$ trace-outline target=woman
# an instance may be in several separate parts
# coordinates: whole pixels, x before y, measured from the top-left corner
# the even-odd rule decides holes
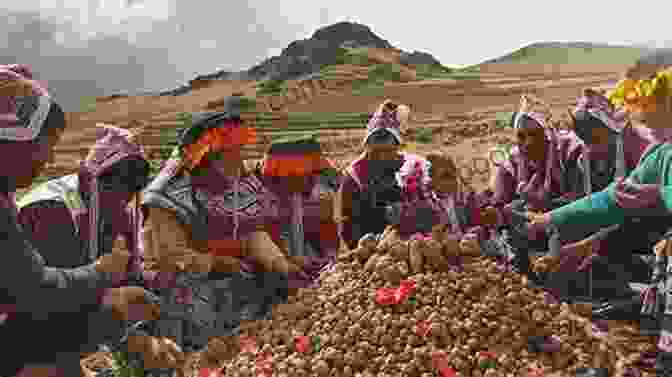
[[[279,208],[278,215],[273,221],[270,235],[277,244],[282,245],[285,252],[296,265],[301,267],[303,273],[292,277],[292,289],[311,286],[315,283],[321,272],[334,261],[339,247],[339,237],[333,215],[333,197],[338,188],[339,174],[334,165],[323,156],[321,145],[313,135],[304,138],[281,140],[272,144],[265,156],[260,168],[260,174],[265,185],[274,195],[275,207]]]
[[[139,145],[133,142],[133,135],[122,129],[106,125],[98,128],[98,138],[89,155],[82,163],[78,173],[51,180],[34,188],[20,198],[17,204],[19,208],[19,223],[38,249],[50,251],[43,253],[46,265],[61,268],[74,268],[93,262],[98,256],[112,253],[115,240],[120,236],[125,237],[127,249],[131,252],[129,273],[142,276],[143,268],[137,240],[137,215],[129,210],[128,203],[146,184],[149,172],[149,165]],[[123,330],[121,322],[116,331],[109,327],[108,342],[117,343]],[[145,274],[144,282],[149,289],[157,282],[156,276]],[[136,277],[117,276],[114,281],[122,284]],[[165,359],[161,366],[168,368],[178,366]],[[75,353],[72,360],[79,365],[79,353]],[[170,354],[180,354],[179,350],[168,349]],[[49,249],[49,245],[60,245],[59,249]],[[75,315],[71,320],[80,321]]]
[[[596,224],[605,227],[622,224],[629,218],[641,217],[652,226],[659,224],[669,224],[672,202],[670,194],[672,185],[672,170],[670,170],[672,157],[672,143],[670,143],[672,111],[672,59],[655,53],[641,59],[637,64],[627,71],[625,78],[610,96],[610,100],[616,105],[622,105],[636,117],[642,120],[644,124],[650,131],[654,141],[643,154],[637,166],[625,179],[615,182],[605,189],[579,201],[533,218],[534,226],[545,226],[552,224],[560,228],[569,222]],[[600,242],[589,239],[564,248],[560,254],[545,256],[535,267],[539,270],[556,270],[564,256],[589,256],[599,248],[600,252],[616,252],[614,245],[608,250]],[[669,330],[670,316],[664,315],[661,337],[659,344],[661,361],[668,373],[672,370],[670,363],[672,352],[672,334]]]
[[[177,151],[143,193],[142,207],[144,212],[143,239],[145,256],[163,271],[171,270],[181,273],[182,289],[171,289],[164,294],[175,308],[176,319],[161,321],[159,333],[177,340],[182,344],[200,348],[213,336],[230,335],[236,330],[242,316],[255,318],[268,313],[273,303],[287,297],[287,275],[300,271],[298,267],[289,261],[268,235],[268,225],[273,214],[270,207],[270,195],[259,179],[245,169],[242,147],[256,142],[254,129],[246,125],[240,114],[242,103],[240,96],[226,98],[224,112],[195,114],[192,118],[192,125],[181,134]],[[241,270],[241,260],[254,263],[260,270],[244,279]],[[198,299],[190,300],[190,287],[200,291],[199,295],[209,297],[209,305]],[[195,306],[193,317],[186,309]],[[241,307],[240,300],[253,302]]]
[[[488,191],[480,193],[474,192],[472,188],[464,182],[453,159],[447,156],[438,154],[431,154],[426,157],[430,164],[430,173],[432,196],[432,205],[436,210],[436,218],[439,224],[445,224],[449,226],[450,233],[460,240],[460,249],[469,254],[497,255],[496,250],[497,246],[493,237],[494,228],[492,226],[493,220],[482,217],[482,209],[488,204],[492,193]]]
[[[65,127],[65,115],[59,105],[52,100],[42,85],[31,79],[30,70],[24,66],[0,66],[0,83],[3,88],[17,88],[14,95],[22,97],[20,102],[11,96],[3,96],[0,100],[3,118],[0,124],[0,151],[6,163],[0,165],[0,212],[2,235],[0,239],[3,260],[0,264],[0,279],[2,311],[0,315],[0,353],[13,356],[0,360],[0,376],[12,376],[20,372],[29,375],[42,375],[59,372],[55,369],[63,363],[70,367],[72,354],[80,350],[83,344],[97,343],[101,340],[93,338],[101,333],[89,331],[95,327],[115,326],[118,320],[142,320],[156,317],[156,307],[150,304],[152,296],[144,289],[132,287],[112,288],[114,274],[126,273],[129,255],[121,253],[109,254],[98,259],[95,263],[72,269],[60,269],[46,266],[42,257],[22,230],[17,220],[17,209],[13,201],[16,190],[28,188],[48,163],[53,160],[53,150]],[[32,334],[50,334],[37,342],[24,341]],[[64,326],[74,316],[80,317],[79,327]],[[81,374],[78,364],[76,370],[61,370],[60,372],[75,375]],[[134,311],[129,312],[131,303]],[[61,245],[51,245],[60,249]]]
[[[542,212],[572,201],[583,193],[582,174],[578,161],[582,151],[582,145],[573,133],[563,133],[550,126],[551,115],[550,108],[538,99],[525,94],[521,99],[521,108],[513,117],[513,126],[516,134],[517,144],[509,158],[497,166],[494,182],[494,193],[491,199],[491,205],[483,211],[483,217],[503,228],[501,237],[502,253],[508,248],[514,255],[512,262],[515,269],[522,273],[529,274],[529,251],[545,252],[548,248],[548,237],[542,232],[528,233],[526,212]],[[582,229],[574,229],[575,234]]]
[[[577,101],[577,105],[572,115],[574,132],[586,143],[586,149],[579,160],[583,168],[585,193],[597,192],[607,187],[613,180],[622,178],[633,170],[650,142],[640,129],[635,129],[628,121],[625,111],[616,111],[606,96],[588,88]],[[649,274],[648,263],[639,256],[632,257],[629,253],[618,253],[610,256],[600,255],[583,264],[581,259],[566,260],[559,274],[564,276],[566,285],[572,283],[575,287],[573,294],[583,296],[613,297],[620,294],[628,281],[645,281]],[[639,253],[649,254],[651,245],[659,239],[661,231],[665,231],[666,225],[662,225],[659,232],[652,232],[651,223],[641,222],[639,218],[631,218],[620,228],[611,232],[603,242]],[[615,289],[614,276],[619,276],[622,280],[621,289]],[[632,237],[632,234],[640,234],[646,237]],[[577,274],[579,267],[583,272]],[[588,266],[592,275],[588,275]]]
[[[55,267],[73,267],[85,264],[99,255],[111,253],[114,242],[120,235],[125,238],[128,249],[133,255],[132,265],[137,272],[142,272],[134,228],[137,222],[136,215],[129,210],[128,203],[147,183],[149,171],[149,164],[145,158],[140,146],[134,143],[131,134],[122,129],[107,125],[99,127],[97,140],[88,157],[82,162],[78,173],[51,180],[34,188],[20,198],[17,204],[20,209],[19,220],[22,226],[29,234],[35,245],[42,248],[50,243],[68,246],[61,250],[54,250],[54,254],[43,254],[47,265]]]
[[[623,177],[635,168],[642,154],[650,142],[640,130],[634,128],[623,111],[616,111],[605,95],[592,89],[586,89],[582,96],[578,98],[576,108],[570,114],[573,121],[573,129],[576,134],[584,143],[586,147],[580,158],[580,163],[583,168],[585,191],[590,193],[602,190],[616,178]]]
[[[419,163],[421,171],[429,168],[428,162],[422,157],[400,151],[403,142],[401,137],[400,128],[410,114],[408,108],[387,100],[382,104],[369,121],[366,135],[363,141],[365,152],[346,169],[346,175],[339,189],[337,203],[337,218],[340,222],[339,233],[348,248],[353,249],[357,246],[359,239],[368,234],[381,234],[386,226],[399,223],[400,206],[403,200],[400,174],[405,170],[413,169]],[[413,231],[430,231],[434,222],[433,211],[424,207],[414,215],[419,224]]]

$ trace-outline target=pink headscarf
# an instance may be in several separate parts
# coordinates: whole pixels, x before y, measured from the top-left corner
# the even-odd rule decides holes
[[[145,155],[141,146],[134,142],[134,135],[127,130],[108,125],[99,125],[97,131],[97,139],[88,156],[80,165],[79,178],[80,191],[90,197],[88,216],[89,221],[88,234],[90,256],[95,260],[98,256],[100,244],[98,239],[101,235],[99,226],[100,208],[102,204],[118,207],[119,211],[115,211],[115,218],[110,220],[117,223],[128,223],[127,213],[125,212],[126,202],[126,196],[115,197],[115,193],[105,193],[105,197],[101,200],[98,181],[99,177],[116,164],[123,160],[134,158],[145,160]],[[130,251],[132,258],[132,272],[140,271],[140,257],[138,236],[140,231],[140,213],[137,207],[131,220],[132,228],[129,241],[133,245]]]
[[[510,159],[501,165],[510,172],[516,179],[518,183],[516,192],[526,197],[531,204],[542,207],[551,194],[562,194],[562,178],[565,161],[574,155],[578,156],[580,145],[576,139],[562,134],[556,129],[548,125],[550,118],[550,110],[544,105],[539,102],[534,102],[526,96],[521,99],[521,107],[514,121],[514,128],[521,127],[520,120],[524,114],[534,120],[538,127],[544,128],[547,147],[546,161],[540,162],[533,161],[518,147],[514,148]]]
[[[587,112],[602,123],[611,130],[616,133],[616,137],[615,141],[616,151],[615,161],[616,165],[616,177],[624,177],[627,170],[633,169],[638,163],[639,159],[649,143],[646,136],[631,127],[628,127],[628,115],[626,111],[614,109],[607,97],[600,93],[589,89],[584,91],[584,94],[578,98],[576,106],[573,113],[582,112]],[[615,157],[610,155],[610,145],[586,145],[584,164],[585,164],[584,170],[586,175],[587,186],[589,184],[590,174],[589,170],[590,168],[589,161],[600,158],[611,159]]]
[[[395,111],[390,111],[386,110],[386,106],[392,101],[386,100],[380,105],[367,124],[367,132],[362,144],[367,144],[370,137],[379,130],[385,130],[391,134],[400,146],[403,142],[401,131],[402,123],[406,121],[410,111],[406,105],[398,105]]]
[[[574,112],[585,111],[599,119],[608,127],[617,133],[621,133],[627,125],[627,113],[623,111],[617,111],[611,105],[607,97],[599,93],[592,91],[585,91],[583,95],[577,99],[577,103]]]
[[[48,146],[43,143],[31,143],[40,132],[45,124],[52,107],[52,102],[44,85],[31,79],[33,76],[29,66],[14,64],[12,65],[0,65],[0,85],[4,82],[9,82],[21,80],[29,80],[33,91],[33,97],[27,98],[25,102],[31,105],[18,114],[17,97],[4,96],[0,98],[0,140],[11,141],[0,146],[0,160],[12,162],[0,164],[0,176],[5,182],[5,190],[13,192],[15,188],[13,183],[15,178],[32,170],[34,160],[46,160],[50,152]]]

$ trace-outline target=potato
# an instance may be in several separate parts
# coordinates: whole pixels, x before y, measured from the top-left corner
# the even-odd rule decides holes
[[[432,239],[425,241],[423,252],[423,256],[427,263],[437,270],[442,270],[446,268],[448,264],[448,262],[442,252],[442,245],[437,241]]]
[[[358,247],[363,248],[364,248],[373,252],[376,248],[378,244],[377,240],[376,240],[375,236],[371,235],[364,235],[358,242]]]
[[[460,248],[459,246],[460,238],[454,235],[450,234],[445,237],[442,246],[442,251],[445,257],[450,257],[460,255]]]
[[[393,256],[396,260],[401,261],[407,262],[409,259],[409,241],[398,241],[393,244],[389,245],[388,250],[389,255]]]
[[[410,242],[409,251],[409,260],[412,273],[422,273],[424,270],[423,265],[424,267],[424,258],[422,253],[420,241],[416,240]]]
[[[446,233],[447,232],[449,228],[449,224],[438,224],[432,227],[432,238],[436,241],[442,244],[445,239]]]
[[[371,272],[373,272],[376,268],[379,261],[382,256],[382,255],[378,254],[374,254],[370,256],[368,260],[364,266],[364,271]]]
[[[383,252],[388,249],[390,245],[395,243],[401,240],[398,229],[392,226],[388,226],[385,230],[381,236],[380,242],[378,243],[377,248],[378,252]]]

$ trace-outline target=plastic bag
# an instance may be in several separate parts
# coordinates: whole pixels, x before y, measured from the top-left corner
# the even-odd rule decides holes
[[[442,352],[435,352],[431,354],[432,363],[432,367],[438,370],[441,377],[457,377],[457,372],[449,366],[448,357],[446,353]]]
[[[409,279],[407,279],[400,282],[400,286],[396,288],[380,288],[376,291],[376,295],[375,300],[379,305],[391,305],[398,304],[403,302],[410,297],[415,293],[416,287],[416,282]]]
[[[296,351],[302,353],[308,353],[311,349],[311,339],[307,336],[296,336],[294,340]]]
[[[415,326],[414,329],[415,334],[420,337],[426,337],[430,335],[431,333],[431,323],[427,321],[418,321]]]
[[[255,376],[260,377],[272,377],[273,372],[272,361],[272,356],[269,352],[265,352],[258,355],[256,359],[255,366]]]
[[[251,337],[247,336],[241,336],[239,339],[241,353],[249,353],[253,354],[257,353],[258,349],[258,346],[255,339]]]

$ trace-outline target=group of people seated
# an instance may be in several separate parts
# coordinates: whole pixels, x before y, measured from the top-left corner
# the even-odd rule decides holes
[[[134,133],[111,125],[99,125],[94,145],[76,173],[33,186],[32,182],[53,159],[53,150],[67,125],[65,113],[25,65],[0,66],[3,114],[0,124],[1,149],[7,158],[1,168],[2,250],[6,250],[1,279],[0,334],[4,356],[0,362],[0,376],[91,375],[80,364],[80,359],[104,344],[139,358],[143,369],[172,374],[184,361],[189,348],[215,358],[233,344],[209,343],[210,337],[233,337],[245,322],[270,316],[273,305],[283,302],[299,288],[313,286],[319,274],[335,260],[339,240],[331,204],[338,187],[338,171],[324,156],[315,136],[274,141],[257,167],[249,168],[243,146],[256,143],[256,133],[241,113],[242,99],[236,95],[227,99],[224,111],[193,114],[190,127],[180,132],[176,149],[156,177],[150,177],[150,164]],[[16,190],[28,190],[17,199]]]
[[[462,250],[497,258],[560,300],[596,302],[640,294],[632,282],[645,284],[642,311],[662,324],[661,343],[667,345],[666,310],[651,310],[651,300],[666,303],[665,289],[655,289],[666,280],[667,231],[671,228],[669,186],[671,146],[667,124],[672,117],[672,67],[646,57],[633,67],[610,97],[597,90],[585,90],[577,100],[570,131],[554,129],[550,110],[540,99],[525,94],[510,121],[517,140],[513,152],[497,164],[490,189],[475,193],[449,155],[433,153],[425,157],[405,152],[402,129],[410,114],[409,107],[386,100],[370,118],[362,145],[363,153],[341,173],[324,155],[320,144],[314,136],[275,140],[259,164],[251,167],[245,146],[256,143],[256,133],[237,96],[227,98],[224,111],[193,114],[189,127],[178,134],[178,145],[156,177],[151,177],[148,161],[133,132],[108,125],[99,126],[96,142],[76,173],[32,187],[33,181],[53,158],[53,151],[66,126],[66,116],[42,82],[35,81],[29,68],[21,65],[1,66],[0,154],[8,156],[0,166],[0,212],[4,263],[0,263],[0,355],[11,355],[0,360],[0,376],[87,375],[79,360],[102,344],[115,344],[142,359],[144,369],[162,371],[180,366],[189,348],[219,357],[230,344],[214,343],[211,338],[232,338],[246,322],[265,318],[299,288],[311,287],[332,265],[341,246],[354,249],[362,238],[379,236],[391,225],[404,237],[431,232],[435,226],[448,226]],[[671,351],[661,346],[661,364]],[[17,200],[15,191],[30,188]],[[149,327],[128,327],[140,321]]]

